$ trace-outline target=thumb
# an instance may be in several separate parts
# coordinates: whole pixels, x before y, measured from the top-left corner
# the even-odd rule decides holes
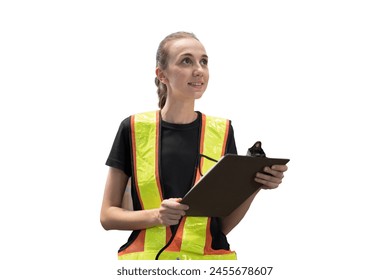
[[[169,200],[177,202],[181,202],[182,200],[182,198],[169,198]]]

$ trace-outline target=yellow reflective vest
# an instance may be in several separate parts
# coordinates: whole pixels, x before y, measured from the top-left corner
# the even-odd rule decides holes
[[[126,247],[121,249],[118,254],[118,259],[125,260],[154,260],[159,253],[159,260],[229,260],[236,259],[236,253],[232,251],[223,249],[215,250],[211,248],[212,239],[210,229],[211,217],[192,217],[184,216],[181,221],[171,243],[163,252],[159,252],[173,236],[169,227],[157,226],[141,230],[135,240]],[[159,171],[160,128],[160,111],[152,111],[131,116],[130,120],[131,124],[133,171],[135,186],[142,209],[150,209],[159,208],[163,199]],[[202,113],[202,122],[200,142],[200,153],[214,159],[219,159],[224,155],[230,124],[228,120],[220,118],[207,116]],[[216,163],[201,157],[200,166],[196,172],[196,181]]]

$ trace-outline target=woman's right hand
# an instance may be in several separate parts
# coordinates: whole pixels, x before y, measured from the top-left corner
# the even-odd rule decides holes
[[[180,203],[182,199],[180,198],[169,198],[171,199],[167,199],[163,200],[160,206],[161,207],[157,209],[157,217],[161,224],[165,226],[177,225],[182,217],[185,215],[185,211],[189,209],[189,205],[182,204]]]

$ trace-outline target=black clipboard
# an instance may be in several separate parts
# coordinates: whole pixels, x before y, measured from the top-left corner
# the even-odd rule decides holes
[[[189,210],[185,211],[187,216],[226,217],[235,209],[239,206],[252,194],[262,186],[254,181],[255,173],[263,170],[265,166],[280,165],[285,165],[290,159],[259,157],[243,156],[239,155],[227,154],[220,159],[190,190],[183,198],[181,203],[189,206]]]

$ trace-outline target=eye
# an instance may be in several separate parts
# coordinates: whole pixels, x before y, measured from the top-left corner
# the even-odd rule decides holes
[[[187,57],[183,59],[182,62],[182,63],[187,65],[192,63],[191,59]]]
[[[203,59],[200,61],[201,65],[203,65],[207,66],[208,64],[208,60],[207,59]]]

